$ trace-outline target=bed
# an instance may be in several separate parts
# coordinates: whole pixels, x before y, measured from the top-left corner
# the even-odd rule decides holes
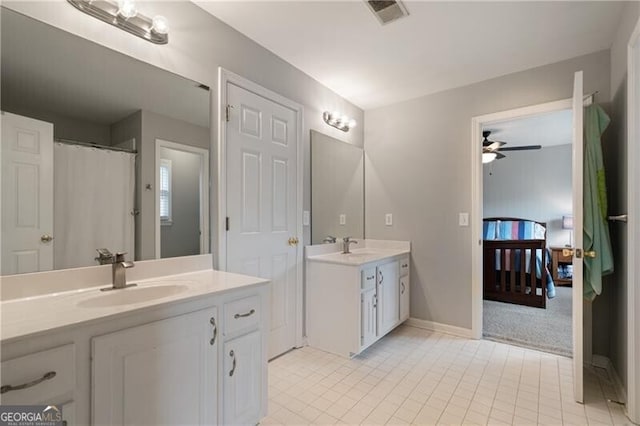
[[[546,245],[546,224],[541,222],[518,218],[486,218],[483,222],[483,295],[484,299],[511,303],[541,308],[546,308],[546,299],[555,297],[555,287],[548,268],[549,257]]]

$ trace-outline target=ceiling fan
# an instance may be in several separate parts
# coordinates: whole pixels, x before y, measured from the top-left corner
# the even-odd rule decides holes
[[[482,153],[482,159],[483,163],[488,163],[494,160],[503,158],[506,156],[500,152],[503,151],[515,151],[534,150],[538,150],[543,147],[540,145],[533,145],[509,147],[503,147],[507,142],[496,141],[492,141],[488,139],[491,133],[489,130],[484,130],[482,134],[484,139],[482,143],[483,148]]]

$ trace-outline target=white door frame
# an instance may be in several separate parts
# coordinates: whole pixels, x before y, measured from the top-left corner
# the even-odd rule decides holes
[[[201,160],[201,164],[200,185],[199,189],[200,197],[200,215],[199,219],[200,233],[200,254],[209,253],[209,157],[209,150],[188,145],[169,141],[157,138],[155,140],[155,259],[161,259],[161,231],[160,208],[160,154],[161,148],[167,148],[179,151],[191,153],[200,156]]]
[[[640,164],[640,149],[637,145],[640,141],[640,86],[638,82],[640,78],[640,18],[628,42],[627,55],[627,114],[628,184],[627,259],[636,259],[640,251],[640,240],[638,222],[638,218],[640,214],[640,192],[638,164]],[[638,323],[640,319],[640,263],[631,261],[628,263],[627,280],[627,325],[628,329],[627,344],[627,408],[629,418],[636,423],[640,423],[640,369],[637,364],[640,357],[640,327]]]
[[[514,119],[551,112],[572,109],[572,99],[561,100],[473,117],[471,128],[471,157],[472,171],[471,175],[472,179],[471,233],[472,239],[472,336],[477,339],[482,339],[483,311],[483,286],[482,279],[483,275],[482,256],[483,180],[483,171],[481,159],[482,147],[482,131],[483,125],[491,122]]]
[[[473,116],[471,128],[471,145],[470,149],[472,170],[471,176],[472,180],[471,230],[472,262],[472,337],[478,339],[482,339],[483,317],[482,244],[483,192],[483,171],[481,159],[482,147],[482,131],[483,125],[491,122],[514,119],[572,108],[572,98],[503,111],[474,117]],[[592,343],[591,332],[586,330],[584,346],[585,359],[590,360]],[[583,104],[588,106],[594,98],[588,98]],[[591,311],[585,308],[585,313],[588,317]],[[592,322],[586,321],[587,327]]]
[[[248,91],[282,105],[294,111],[296,115],[297,163],[298,175],[296,193],[297,202],[296,207],[296,232],[299,237],[300,243],[297,247],[296,254],[297,275],[295,288],[296,314],[296,331],[295,335],[296,347],[302,346],[303,342],[303,230],[302,222],[303,210],[303,172],[304,166],[303,143],[303,106],[226,69],[219,67],[218,90],[218,144],[217,161],[218,171],[217,175],[218,203],[217,228],[218,249],[215,257],[218,269],[224,272],[227,268],[227,248],[226,233],[227,199],[226,189],[227,185],[226,154],[227,137],[226,130],[226,107],[228,103],[227,84],[231,83]]]

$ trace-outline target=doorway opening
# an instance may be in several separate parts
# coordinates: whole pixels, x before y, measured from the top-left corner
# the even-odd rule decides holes
[[[155,198],[156,202],[155,245],[155,255],[156,259],[209,253],[209,173],[208,169],[209,151],[205,149],[168,141],[156,139],[156,183]]]
[[[482,168],[483,242],[483,313],[482,336],[486,339],[499,341],[566,356],[572,357],[572,257],[563,253],[564,249],[572,246],[573,221],[572,210],[572,109],[563,109],[519,117],[485,122],[482,126],[484,151],[497,154],[494,159],[486,158]]]

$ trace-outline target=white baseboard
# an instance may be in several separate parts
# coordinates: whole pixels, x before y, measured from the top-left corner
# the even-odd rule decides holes
[[[602,368],[606,370],[613,383],[619,401],[626,404],[627,400],[626,392],[621,380],[610,359],[607,357],[600,355],[596,355],[594,354],[592,358],[592,366]]]
[[[472,330],[470,329],[430,321],[414,318],[409,318],[406,323],[407,325],[428,330],[452,335],[467,338],[473,338]]]

